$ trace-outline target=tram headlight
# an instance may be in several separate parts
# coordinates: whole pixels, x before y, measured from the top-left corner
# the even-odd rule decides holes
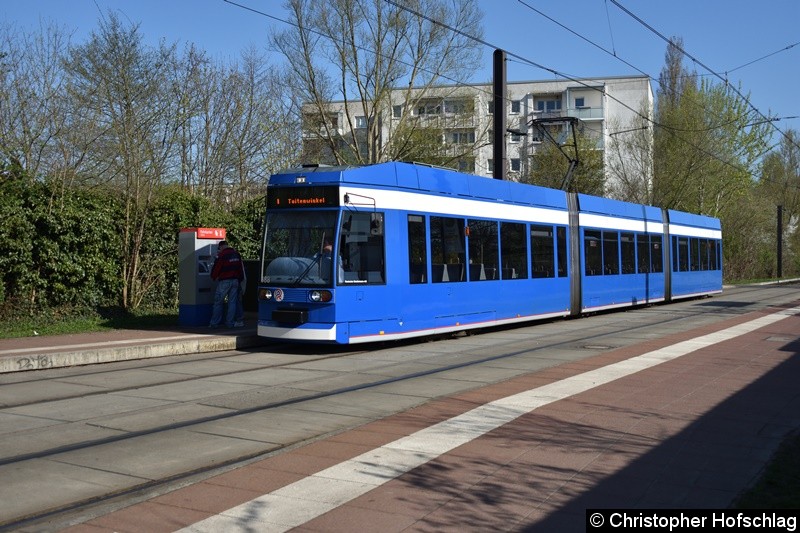
[[[259,291],[259,299],[262,300],[271,300],[273,296],[273,294],[271,290],[266,288],[260,288]]]
[[[331,301],[332,297],[332,292],[325,290],[312,290],[309,294],[310,301],[315,302],[319,302],[323,303]]]

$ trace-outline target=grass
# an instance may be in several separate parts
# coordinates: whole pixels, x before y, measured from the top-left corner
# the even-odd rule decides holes
[[[739,509],[800,509],[800,431],[792,434],[784,440],[766,468],[760,479],[749,490],[742,494],[733,507]]]
[[[75,315],[62,315],[54,312],[33,317],[16,317],[0,321],[0,338],[16,338],[21,337],[69,334],[106,331],[117,329],[147,329],[172,326],[176,325],[178,321],[178,311],[169,310],[140,312],[126,312],[115,309],[108,309],[95,314]]]

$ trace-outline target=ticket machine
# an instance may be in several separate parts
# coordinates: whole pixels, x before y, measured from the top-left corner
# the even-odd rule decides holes
[[[218,243],[226,238],[226,228],[184,228],[180,230],[178,254],[179,258],[179,313],[178,318],[180,326],[205,326],[209,324],[212,315],[214,294],[214,283],[211,278],[210,274],[217,251]]]

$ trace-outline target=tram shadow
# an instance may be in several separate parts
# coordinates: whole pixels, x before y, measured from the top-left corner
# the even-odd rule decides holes
[[[742,492],[753,485],[783,440],[800,427],[800,398],[797,394],[797,381],[800,376],[800,340],[776,337],[774,341],[787,343],[769,353],[784,359],[778,365],[755,360],[735,370],[754,376],[748,385],[734,389],[735,378],[728,380],[723,370],[714,392],[699,388],[690,395],[669,398],[670,388],[667,383],[654,383],[646,400],[631,404],[626,400],[624,383],[612,384],[598,396],[604,400],[591,403],[591,395],[577,396],[537,410],[484,436],[488,449],[479,454],[463,451],[462,462],[438,459],[411,473],[416,488],[442,492],[448,503],[425,518],[426,526],[446,529],[455,516],[468,530],[485,531],[506,523],[507,530],[530,532],[588,532],[586,509],[725,509],[734,504]],[[527,452],[519,455],[519,441],[524,441]]]

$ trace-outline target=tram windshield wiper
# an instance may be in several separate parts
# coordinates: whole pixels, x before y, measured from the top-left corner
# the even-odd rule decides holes
[[[292,284],[292,287],[298,287],[302,281],[308,274],[314,266],[318,264],[322,256],[321,254],[316,254],[312,261],[308,265]]]

